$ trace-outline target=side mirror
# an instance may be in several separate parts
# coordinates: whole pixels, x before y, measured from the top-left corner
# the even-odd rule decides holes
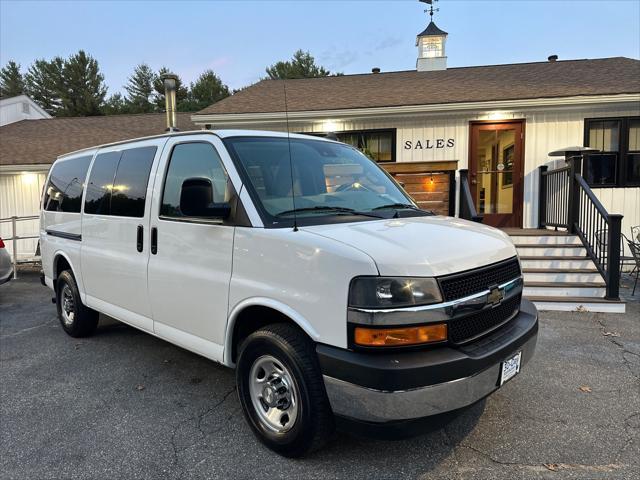
[[[206,178],[190,178],[183,181],[181,190],[180,203],[180,209],[184,216],[207,218],[219,218],[224,219],[228,218],[231,212],[231,207],[229,203],[213,203],[213,186],[210,180]]]

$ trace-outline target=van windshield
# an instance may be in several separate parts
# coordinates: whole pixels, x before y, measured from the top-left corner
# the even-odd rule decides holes
[[[344,215],[379,218],[387,218],[399,209],[420,211],[413,202],[389,177],[381,168],[353,147],[342,144],[310,139],[291,138],[290,143],[285,137],[233,137],[225,140],[225,144],[237,161],[245,177],[245,182],[255,203],[265,216],[275,224],[295,216],[299,219]],[[293,164],[293,177],[290,173]]]

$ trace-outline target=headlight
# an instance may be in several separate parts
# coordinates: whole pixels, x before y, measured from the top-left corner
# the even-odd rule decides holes
[[[359,277],[352,280],[349,295],[349,306],[359,308],[395,308],[411,306],[425,305],[442,302],[442,298],[437,281],[433,278],[385,277]]]

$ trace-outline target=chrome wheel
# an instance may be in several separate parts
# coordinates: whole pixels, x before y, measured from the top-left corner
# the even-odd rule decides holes
[[[259,357],[255,360],[250,370],[249,387],[252,404],[262,424],[272,432],[281,433],[289,431],[294,425],[298,415],[299,403],[299,397],[294,378],[281,362],[274,357],[269,355]]]
[[[74,323],[75,317],[75,304],[72,291],[68,284],[65,284],[62,291],[60,296],[61,304],[61,308],[62,320],[65,326],[70,327]]]

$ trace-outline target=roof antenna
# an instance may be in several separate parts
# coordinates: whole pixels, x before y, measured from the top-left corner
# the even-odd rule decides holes
[[[288,148],[290,168],[291,180],[291,191],[293,211],[294,221],[293,231],[296,232],[298,231],[297,221],[297,217],[295,201],[294,180],[293,163],[292,159],[291,144],[289,121],[287,98],[286,85],[286,81],[287,80],[283,79],[283,85],[285,108],[285,113],[287,132]]]

